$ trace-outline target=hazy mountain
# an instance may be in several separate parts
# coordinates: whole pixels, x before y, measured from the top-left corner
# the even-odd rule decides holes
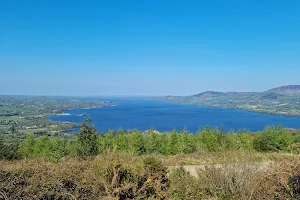
[[[299,94],[300,94],[300,85],[288,85],[286,86],[282,86],[275,88],[271,89],[265,92],[271,93],[284,94],[290,95]]]
[[[221,92],[211,91],[203,92],[198,94],[187,96],[168,96],[164,98],[165,101],[178,102],[176,103],[192,104],[221,107],[226,108],[236,108],[256,112],[285,115],[292,116],[300,116],[300,85],[290,85],[288,86],[283,86],[265,91],[266,92]]]

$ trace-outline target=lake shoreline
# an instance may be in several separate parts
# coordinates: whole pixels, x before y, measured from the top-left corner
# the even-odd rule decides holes
[[[225,127],[226,132],[232,129],[236,132],[241,129],[244,129],[253,132],[261,131],[268,125],[274,125],[276,126],[282,124],[285,128],[296,129],[300,129],[300,117],[296,116],[290,117],[292,116],[277,115],[266,113],[253,112],[253,111],[237,108],[225,108],[214,106],[210,106],[191,104],[182,104],[174,102],[159,101],[153,100],[123,100],[125,101],[118,106],[109,106],[102,109],[73,109],[73,112],[71,116],[51,116],[46,119],[53,121],[66,121],[79,124],[84,120],[82,113],[86,113],[93,118],[93,123],[100,132],[104,132],[110,129],[116,130],[120,129],[129,130],[137,129],[141,131],[144,131],[153,127],[160,132],[171,132],[173,129],[182,130],[186,127],[192,132],[197,132],[198,129],[203,129],[207,124],[213,128],[218,127]]]

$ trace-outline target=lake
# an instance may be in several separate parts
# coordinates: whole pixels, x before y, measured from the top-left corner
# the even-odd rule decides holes
[[[300,128],[300,117],[290,117],[275,115],[271,115],[255,113],[234,109],[228,109],[191,105],[186,105],[155,101],[143,100],[115,99],[109,99],[109,100],[120,103],[118,106],[111,106],[103,108],[83,109],[76,109],[63,111],[70,114],[70,115],[48,117],[48,119],[56,121],[66,121],[78,123],[82,122],[86,116],[79,116],[84,113],[85,113],[91,116],[93,120],[93,123],[99,132],[103,132],[109,129],[136,129],[143,131],[154,127],[160,132],[173,130],[174,128],[178,129],[182,129],[185,127],[192,132],[196,132],[199,128],[203,128],[207,125],[214,127],[224,126],[225,131],[232,129],[236,131],[239,129],[246,129],[252,131],[258,131],[263,129],[267,125],[278,125],[280,124],[287,128]]]

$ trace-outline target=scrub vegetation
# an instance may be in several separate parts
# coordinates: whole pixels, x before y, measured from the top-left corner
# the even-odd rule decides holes
[[[266,127],[263,131],[255,133],[243,131],[225,133],[219,129],[213,129],[208,126],[194,134],[190,134],[186,129],[181,131],[175,130],[169,133],[159,133],[153,128],[144,133],[137,130],[131,132],[110,130],[105,133],[97,133],[90,118],[81,123],[81,128],[77,135],[67,138],[60,136],[39,136],[30,134],[23,140],[0,136],[0,199],[161,199],[300,199],[300,160],[298,154],[300,138],[300,132],[272,126]]]

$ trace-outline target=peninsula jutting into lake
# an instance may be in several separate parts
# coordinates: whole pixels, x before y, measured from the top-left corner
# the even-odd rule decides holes
[[[30,133],[59,133],[62,131],[72,129],[79,126],[79,124],[64,121],[64,122],[49,121],[45,117],[55,115],[59,116],[69,116],[70,114],[67,110],[82,108],[82,109],[89,108],[103,108],[111,105],[115,105],[117,104],[109,101],[97,100],[90,100],[71,97],[39,97],[17,96],[0,96],[0,133],[9,133],[13,132]]]

